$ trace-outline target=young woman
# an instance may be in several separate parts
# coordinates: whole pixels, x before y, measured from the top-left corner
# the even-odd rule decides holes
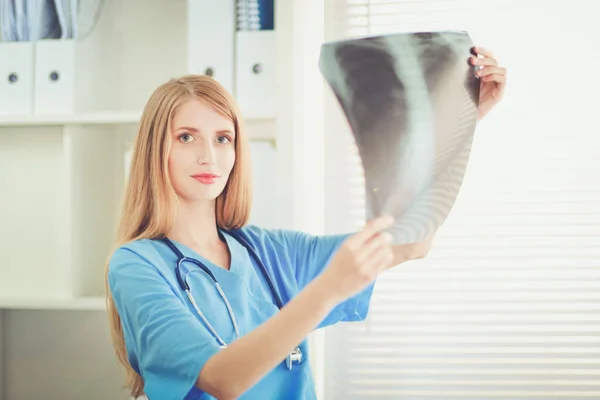
[[[289,230],[268,230],[246,224],[250,210],[251,188],[247,140],[235,103],[228,93],[213,79],[202,76],[185,76],[161,85],[152,95],[144,110],[135,146],[119,229],[117,249],[111,254],[106,270],[107,299],[112,337],[119,361],[126,370],[128,387],[134,397],[145,395],[150,399],[315,399],[315,393],[309,363],[306,337],[312,330],[342,321],[360,321],[366,317],[374,280],[385,269],[426,255],[430,244],[421,243],[405,246],[392,246],[385,229],[391,226],[392,220],[385,217],[369,221],[361,231],[349,235],[315,236]],[[473,58],[473,62],[486,66],[482,71],[480,119],[501,99],[506,73],[484,49],[479,51],[485,58]]]

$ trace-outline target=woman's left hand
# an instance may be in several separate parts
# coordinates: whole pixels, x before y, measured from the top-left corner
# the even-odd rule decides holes
[[[472,49],[475,55],[470,58],[470,63],[475,66],[481,66],[476,72],[480,79],[480,92],[478,112],[478,119],[480,120],[488,114],[491,110],[502,98],[504,94],[506,83],[506,68],[499,66],[497,61],[489,50],[477,46]],[[482,58],[477,56],[478,55],[482,56]]]

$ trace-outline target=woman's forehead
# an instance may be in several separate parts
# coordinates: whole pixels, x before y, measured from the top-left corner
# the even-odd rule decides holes
[[[210,130],[227,130],[234,131],[234,124],[230,119],[217,111],[209,105],[199,100],[193,99],[181,105],[175,113],[172,120],[172,129],[177,130],[181,127],[193,128],[197,131]]]

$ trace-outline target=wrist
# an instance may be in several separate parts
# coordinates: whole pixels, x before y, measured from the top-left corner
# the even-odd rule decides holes
[[[310,294],[319,303],[318,306],[328,312],[334,308],[345,299],[342,296],[338,294],[335,288],[335,283],[330,280],[327,271],[326,271],[320,275],[309,284],[310,288]]]

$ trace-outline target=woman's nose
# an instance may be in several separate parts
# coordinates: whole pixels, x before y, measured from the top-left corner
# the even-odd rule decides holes
[[[215,149],[213,145],[209,141],[205,141],[200,144],[197,159],[197,164],[211,164],[215,163]]]

